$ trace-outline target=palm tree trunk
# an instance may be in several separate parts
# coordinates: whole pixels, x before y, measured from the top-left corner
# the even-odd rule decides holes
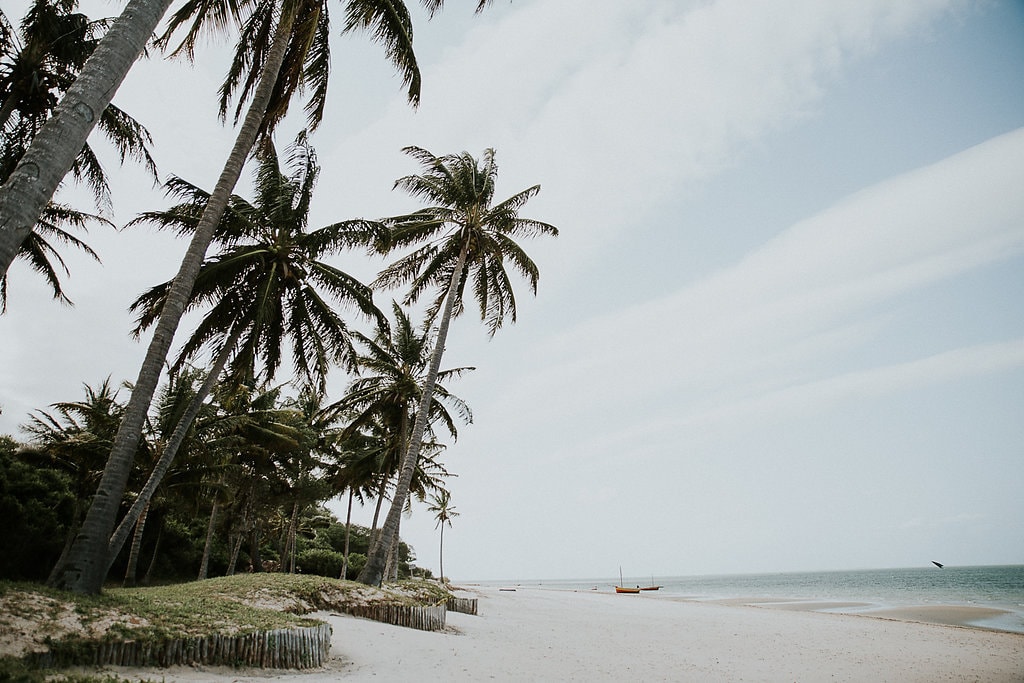
[[[250,557],[254,572],[260,572],[264,571],[260,552],[260,539],[261,535],[256,523],[254,521],[249,528]]]
[[[445,582],[443,567],[443,547],[444,525],[443,520],[440,525],[440,533],[439,556],[439,561],[440,581],[443,586]]]
[[[380,512],[382,508],[383,501],[385,500],[387,485],[387,479],[383,478],[381,486],[377,498],[374,515],[372,521],[370,533],[370,546],[373,547],[376,543],[379,536],[379,529],[378,525]]]
[[[233,552],[234,558],[232,564],[232,568],[237,564],[237,560],[241,548],[249,534],[251,529],[253,512],[252,507],[252,497],[253,493],[250,486],[248,492],[246,492],[242,506],[242,523],[239,531],[236,549]],[[252,572],[258,571],[256,564],[256,558],[250,557],[250,564],[249,571]]]
[[[228,577],[233,577],[234,573],[234,568],[239,562],[239,556],[242,552],[242,542],[245,541],[245,534],[240,532],[233,536],[234,538],[233,544],[229,538],[227,543],[231,543],[231,557],[227,561],[227,573]]]
[[[112,535],[108,547],[108,565],[114,561],[127,537],[127,533],[144,506],[148,504],[173,461],[195,419],[201,410],[205,400],[212,391],[234,347],[243,331],[236,328],[225,342],[209,373],[177,424],[149,478],[132,506]]]
[[[467,258],[469,244],[468,239],[463,245],[447,291],[444,310],[439,324],[438,331],[413,428],[407,453],[403,461],[400,475],[389,512],[379,538],[357,580],[363,584],[380,586],[382,578],[388,549],[397,532],[400,520],[417,466],[429,412],[454,306]]]
[[[198,580],[203,580],[207,578],[209,561],[211,552],[217,513],[218,511],[218,501],[215,495],[208,524],[208,528],[204,546],[204,550],[198,575]]]
[[[149,585],[150,583],[152,574],[156,565],[157,560],[162,538],[163,524],[161,523],[159,527],[156,541],[154,545],[153,553],[145,574],[142,581],[142,585]]]
[[[297,540],[297,526],[300,506],[298,502],[294,502],[293,507],[292,514],[289,522],[286,542],[287,556],[282,557],[282,560],[287,562],[288,569],[288,573],[294,574],[296,570]]]
[[[138,559],[141,549],[144,528],[150,506],[148,502],[144,507],[135,525],[135,530],[131,547],[124,580],[123,587],[134,587],[136,584],[136,575]]]
[[[109,566],[108,553],[109,541],[148,410],[176,329],[185,309],[207,248],[227,206],[228,201],[248,156],[254,146],[289,43],[295,12],[292,3],[284,3],[291,10],[282,13],[259,83],[226,164],[201,217],[180,268],[171,285],[158,322],[95,497],[59,583],[60,587],[82,594],[99,594]]]
[[[57,578],[63,570],[79,527],[82,505],[80,497],[76,497],[73,506],[72,522],[66,535],[65,542],[60,555],[49,575],[46,582],[46,586],[54,586]]]
[[[132,0],[104,36],[55,110],[53,116],[44,124],[14,171],[0,189],[0,275],[6,274],[21,245],[30,233],[98,121],[102,112],[106,109],[130,69],[141,53],[170,4],[172,0]]]
[[[350,537],[352,507],[354,494],[354,490],[350,488],[345,527],[343,558],[341,573],[339,578],[343,580],[347,579],[347,573],[349,557]]]
[[[385,566],[384,577],[385,580],[392,582],[397,580],[399,555],[400,527],[400,523],[398,528],[395,532],[394,538],[388,550]]]

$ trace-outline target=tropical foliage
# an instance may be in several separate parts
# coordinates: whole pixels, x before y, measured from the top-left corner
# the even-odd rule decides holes
[[[139,584],[196,579],[206,552],[207,576],[266,570],[298,572],[338,577],[348,534],[350,578],[361,569],[369,548],[371,529],[358,525],[344,526],[323,504],[334,495],[323,476],[313,476],[324,457],[314,446],[317,434],[297,407],[296,400],[274,390],[243,395],[219,395],[195,429],[187,460],[168,475],[153,502],[138,552]],[[0,579],[44,581],[56,562],[67,537],[76,531],[80,509],[77,502],[83,491],[93,491],[103,463],[102,433],[111,431],[103,423],[124,406],[106,384],[87,388],[84,400],[68,402],[36,413],[26,425],[26,443],[0,436],[0,508],[9,522],[0,528],[0,543],[6,549],[0,561]],[[415,554],[406,543],[399,546],[398,577],[431,574],[414,566]],[[131,551],[127,547],[115,561],[110,578],[119,580],[128,571]],[[145,442],[156,449],[160,440],[156,424]],[[141,480],[147,473],[141,465],[132,479]],[[170,399],[159,403],[168,410]]]
[[[16,32],[0,12],[0,183],[9,178],[44,123],[52,117],[60,99],[69,89],[88,58],[92,54],[108,24],[106,20],[92,21],[86,15],[75,12],[76,0],[34,0]],[[91,223],[111,224],[105,218],[51,201],[42,211],[33,230],[20,246],[17,256],[45,278],[55,299],[70,303],[61,283],[58,271],[69,272],[57,245],[73,247],[98,260],[98,255],[72,231],[82,232]],[[112,104],[106,107],[98,121],[99,129],[114,147],[123,162],[127,157],[139,161],[156,181],[156,167],[149,150],[152,140],[148,131],[128,114]],[[73,179],[90,187],[99,210],[108,209],[111,204],[109,179],[92,147],[87,143],[79,151],[70,169]],[[6,271],[0,277],[0,310],[6,308],[8,283]]]
[[[431,498],[430,505],[428,511],[434,513],[436,524],[436,528],[440,528],[439,551],[439,578],[444,583],[447,579],[443,567],[444,533],[444,529],[445,525],[451,527],[453,518],[459,515],[451,501],[450,492],[446,490],[442,490]]]
[[[387,219],[390,231],[387,247],[391,249],[414,246],[414,250],[381,272],[375,284],[384,287],[408,286],[407,305],[416,302],[425,292],[434,295],[428,313],[430,320],[440,314],[421,399],[388,516],[359,580],[374,586],[383,580],[387,549],[396,534],[420,455],[450,321],[464,310],[464,292],[468,284],[491,336],[507,321],[516,322],[516,301],[506,266],[518,271],[535,294],[540,271],[515,240],[519,238],[559,234],[554,225],[519,216],[519,210],[541,190],[538,184],[494,204],[497,169],[494,150],[488,148],[479,162],[467,152],[439,157],[419,147],[407,147],[404,151],[422,164],[423,173],[399,178],[394,186],[433,205],[415,212]]]
[[[376,583],[418,573],[413,550],[399,539],[401,518],[420,509],[435,515],[442,536],[455,515],[445,455],[473,414],[451,385],[473,367],[440,368],[450,320],[464,311],[464,294],[470,291],[490,335],[517,316],[510,271],[518,272],[535,293],[540,272],[516,240],[558,233],[552,225],[518,215],[539,185],[495,203],[497,166],[491,149],[479,160],[466,153],[438,157],[416,146],[404,149],[423,169],[394,183],[428,208],[383,220],[342,220],[311,230],[309,220],[320,165],[309,137],[323,123],[331,58],[331,34],[327,0],[210,1],[185,3],[170,18],[155,47],[192,61],[202,38],[211,33],[233,37],[236,46],[218,95],[220,118],[236,125],[234,146],[212,191],[173,175],[164,184],[171,206],[147,212],[131,222],[173,231],[189,243],[176,276],[143,292],[132,305],[137,335],[152,334],[138,377],[130,384],[85,385],[83,398],[38,408],[21,424],[23,440],[0,436],[0,511],[9,522],[0,531],[0,578],[28,579],[81,593],[96,593],[110,580],[132,585],[262,571],[306,572]],[[97,257],[75,232],[104,218],[50,201],[67,172],[93,190],[98,215],[113,207],[109,181],[85,137],[98,124],[122,158],[134,158],[156,177],[146,130],[109,101],[170,3],[166,0],[133,0],[120,19],[94,21],[76,11],[76,0],[36,0],[18,28],[0,11],[0,306],[6,303],[8,264],[19,257],[44,276],[56,298],[67,301],[59,275],[68,269],[57,248],[70,246]],[[420,101],[421,77],[413,48],[412,16],[402,1],[344,0],[341,34],[362,32],[383,45],[413,106]],[[339,268],[338,260],[357,250],[381,254],[411,248],[369,287]],[[281,155],[275,139],[297,97],[305,110],[305,128]],[[374,304],[374,289],[406,289],[386,316]],[[233,193],[248,163],[254,172],[251,199]],[[369,527],[351,523],[355,503],[374,511]],[[171,343],[185,315],[193,324],[171,357]],[[344,522],[331,511],[336,500],[348,505]],[[421,0],[431,17],[444,0]]]

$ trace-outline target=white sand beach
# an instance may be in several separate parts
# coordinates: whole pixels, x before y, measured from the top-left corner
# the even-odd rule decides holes
[[[519,588],[515,591],[473,587],[463,593],[479,597],[479,616],[449,613],[446,632],[424,632],[341,615],[320,613],[333,626],[331,665],[309,673],[188,668],[115,671],[118,675],[173,683],[265,681],[569,681],[891,681],[895,682],[978,681],[989,683],[1024,681],[1024,635],[957,626],[899,620],[921,618],[921,614],[887,612],[884,618],[745,605],[673,600],[655,596]],[[956,608],[942,616],[953,619]]]

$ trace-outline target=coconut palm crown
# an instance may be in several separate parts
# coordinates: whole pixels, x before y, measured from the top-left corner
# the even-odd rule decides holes
[[[232,338],[237,338],[227,371],[238,381],[270,382],[281,366],[287,342],[292,362],[302,379],[322,389],[329,371],[336,364],[353,365],[356,356],[347,324],[335,309],[338,304],[354,308],[367,317],[380,317],[368,287],[323,259],[347,248],[365,246],[378,238],[380,225],[364,220],[341,221],[307,233],[308,212],[319,168],[315,153],[302,133],[288,151],[289,176],[282,172],[278,156],[272,144],[263,146],[255,176],[256,201],[251,202],[234,195],[214,239],[223,249],[201,265],[188,309],[208,309],[191,336],[186,340],[174,364],[176,368],[211,345],[219,350]],[[186,200],[168,210],[145,213],[132,223],[147,222],[182,232],[191,231],[200,218],[208,193],[177,177],[169,183],[167,191]],[[131,305],[138,316],[136,333],[141,333],[157,320],[171,282],[165,282],[147,291]]]
[[[438,157],[419,147],[410,146],[402,150],[421,163],[425,172],[397,179],[394,187],[434,205],[409,214],[386,219],[391,228],[388,245],[391,250],[423,244],[381,272],[373,285],[387,287],[410,286],[403,303],[412,303],[427,291],[436,295],[429,310],[432,317],[440,310],[448,293],[448,285],[459,276],[453,315],[462,313],[465,288],[470,283],[473,296],[491,336],[507,321],[516,322],[516,300],[506,269],[506,263],[521,274],[535,295],[539,276],[538,268],[514,239],[544,235],[557,237],[558,229],[547,223],[518,216],[519,209],[540,191],[540,185],[534,185],[493,206],[497,168],[494,149],[486,149],[479,164],[468,152]],[[460,255],[464,249],[466,253],[460,264]]]

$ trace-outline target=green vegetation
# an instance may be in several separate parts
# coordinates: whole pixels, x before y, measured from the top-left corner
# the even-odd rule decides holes
[[[208,576],[242,573],[290,569],[286,549],[293,505],[287,491],[274,495],[282,481],[263,475],[238,482],[255,493],[255,501],[236,491],[234,499],[223,503],[210,526],[213,501],[205,498],[210,485],[201,472],[191,472],[195,463],[186,463],[186,467],[173,473],[171,492],[155,496],[138,545],[125,547],[115,560],[107,586],[119,586],[129,572],[133,551],[140,569],[137,579],[126,584],[150,585],[195,581],[206,555]],[[60,462],[32,449],[22,449],[16,441],[0,435],[0,513],[7,522],[0,526],[0,580],[45,582],[69,536],[76,530],[76,483]],[[328,510],[315,501],[306,505],[295,518],[294,550],[295,572],[339,578],[346,547],[346,527]],[[371,530],[360,525],[348,525],[348,578],[354,578],[363,566],[370,546]],[[430,577],[430,571],[416,567],[414,550],[403,541],[398,546],[397,578]],[[244,521],[246,508],[259,511],[260,519],[244,537],[236,531]]]
[[[346,612],[369,605],[429,606],[445,602],[451,594],[432,581],[402,581],[382,589],[325,577],[265,573],[233,576],[159,587],[110,589],[97,596],[80,596],[31,584],[0,582],[0,633],[24,632],[26,649],[43,647],[69,658],[100,641],[159,641],[216,635],[239,635],[252,632],[313,626],[320,622],[303,615],[322,610]],[[0,660],[0,680],[41,680],[30,664],[13,656]]]
[[[194,585],[214,576],[260,581],[263,573],[352,578],[373,586],[431,573],[415,567],[413,549],[400,541],[400,517],[417,502],[450,500],[442,439],[473,420],[470,408],[447,387],[469,368],[440,369],[449,321],[463,310],[462,290],[469,284],[490,334],[517,315],[508,266],[535,291],[539,271],[515,240],[558,233],[553,226],[517,215],[539,185],[493,204],[497,166],[491,149],[478,161],[466,153],[437,157],[417,147],[405,149],[424,166],[424,174],[400,178],[395,186],[435,206],[395,218],[339,220],[314,230],[307,225],[320,166],[310,138],[323,119],[332,34],[325,0],[236,4],[215,0],[176,11],[153,47],[193,59],[197,36],[239,29],[232,65],[220,91],[220,115],[236,122],[234,146],[212,191],[172,175],[165,186],[176,205],[143,213],[132,222],[170,230],[191,241],[175,277],[136,298],[137,334],[152,334],[149,349],[134,382],[110,378],[84,386],[84,396],[36,407],[20,426],[23,442],[0,434],[0,580],[31,581],[80,594],[121,601],[134,612],[151,610],[144,591],[120,594],[115,586]],[[82,228],[92,217],[48,202],[61,180],[61,158],[90,186],[103,210],[112,198],[98,160],[84,141],[94,116],[120,152],[155,174],[147,130],[110,104],[109,97],[169,5],[167,0],[137,0],[121,19],[94,21],[76,11],[77,0],[34,0],[20,28],[0,9],[0,223],[13,228],[0,236],[0,308],[5,303],[7,267],[17,254],[45,276],[57,298],[65,299],[56,271],[64,264],[53,243],[93,252],[63,228]],[[411,103],[419,102],[421,80],[412,44],[412,19],[403,1],[345,0],[340,34],[363,33],[386,47],[385,55],[400,74]],[[404,247],[415,248],[367,286],[340,270],[333,261],[356,248],[382,254]],[[274,138],[292,99],[305,99],[305,128],[280,158]],[[194,618],[198,597],[177,594],[159,599],[160,624],[172,623],[176,609]],[[381,291],[408,288],[388,317],[374,299]],[[355,501],[375,508],[372,528],[350,524]],[[252,161],[252,200],[233,195],[234,185]],[[325,506],[348,498],[348,516],[343,524]],[[329,398],[328,376],[346,378],[341,391]],[[425,312],[414,305],[423,293],[436,297]],[[431,16],[444,0],[420,0]],[[224,618],[237,625],[247,618],[228,610]],[[177,330],[185,313],[194,330]],[[182,347],[170,349],[176,331]]]

